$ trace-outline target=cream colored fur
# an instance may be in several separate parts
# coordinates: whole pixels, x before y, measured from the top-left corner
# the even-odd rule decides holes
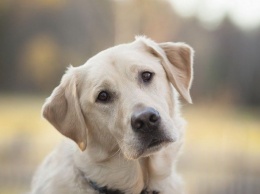
[[[100,186],[121,190],[126,194],[140,194],[145,187],[149,192],[158,191],[162,194],[183,194],[182,182],[174,169],[183,140],[184,128],[185,123],[180,114],[180,107],[178,97],[178,93],[191,104],[191,99],[189,91],[193,74],[192,69],[193,49],[184,43],[164,43],[158,44],[151,40],[144,37],[137,37],[134,42],[110,48],[98,54],[79,67],[70,67],[63,77],[59,86],[55,88],[52,94],[46,101],[43,107],[43,115],[56,129],[69,138],[64,142],[48,156],[38,170],[33,180],[31,194],[93,194],[97,192],[87,183],[86,178],[96,182]],[[136,107],[141,106],[153,107],[160,113],[164,133],[174,142],[165,144],[153,149],[149,149],[139,152],[142,145],[136,133],[131,129],[130,118]],[[105,104],[97,101],[97,94],[103,90],[109,90],[113,95],[113,101]],[[154,72],[153,80],[148,86],[139,82],[139,74],[144,71]]]

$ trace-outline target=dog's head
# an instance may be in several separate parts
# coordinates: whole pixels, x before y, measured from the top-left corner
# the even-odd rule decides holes
[[[192,48],[185,44],[181,43],[164,43],[158,44],[144,37],[138,37],[134,42],[113,47],[102,52],[90,59],[83,65],[79,67],[70,67],[63,77],[59,86],[55,88],[52,94],[46,101],[43,107],[43,116],[58,130],[64,135],[70,138],[76,142],[82,150],[98,148],[101,153],[103,150],[120,149],[127,159],[135,159],[151,154],[172,142],[177,141],[180,135],[179,125],[176,119],[178,116],[178,105],[177,92],[191,104],[191,99],[189,91],[192,80],[192,74],[193,52]]]

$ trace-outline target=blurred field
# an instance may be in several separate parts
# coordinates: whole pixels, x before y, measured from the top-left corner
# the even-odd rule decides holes
[[[10,95],[1,95],[0,98],[0,168],[0,194],[14,194],[22,193],[29,190],[31,177],[37,166],[44,157],[62,137],[41,117],[41,106],[44,101],[44,97],[32,96]]]
[[[188,129],[186,135],[186,148],[180,163],[181,170],[185,176],[187,184],[188,193],[193,194],[260,194],[260,185],[260,127],[259,110],[245,109],[240,109],[224,105],[208,104],[206,105],[194,105],[185,109],[185,116],[189,123]]]
[[[259,110],[245,109],[209,103],[202,105],[196,105],[196,101],[194,105],[184,105],[184,116],[188,122],[185,147],[184,152],[180,160],[178,169],[183,176],[186,183],[187,193],[192,194],[260,194],[260,188],[260,114]],[[40,115],[41,107],[45,98],[40,96],[0,95],[0,102],[0,194],[16,194],[28,191],[32,175],[36,167],[44,157],[61,139],[61,135],[48,124]]]

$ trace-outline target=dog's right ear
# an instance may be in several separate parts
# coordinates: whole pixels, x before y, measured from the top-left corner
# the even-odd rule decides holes
[[[73,67],[70,67],[62,79],[60,85],[56,87],[49,98],[48,98],[43,106],[42,113],[44,118],[48,120],[59,132],[75,141],[83,152],[86,148],[87,144],[87,130],[83,114],[80,106],[77,89],[77,76],[75,72]]]
[[[179,93],[187,102],[192,103],[192,100],[190,94],[190,89],[193,77],[193,59],[194,51],[189,45],[182,43],[178,43],[168,42],[159,44],[145,37],[137,37],[136,39],[142,42],[145,46],[147,51],[154,55],[156,57],[160,58],[163,68],[164,68],[168,78],[175,88]]]

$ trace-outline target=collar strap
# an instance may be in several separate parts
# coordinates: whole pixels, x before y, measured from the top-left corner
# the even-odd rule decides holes
[[[124,193],[118,190],[116,190],[108,189],[105,185],[104,187],[100,187],[97,185],[98,184],[88,179],[86,179],[90,185],[93,189],[99,192],[99,194],[124,194]],[[143,194],[147,194],[150,193],[146,191],[148,190],[144,190],[140,193]],[[155,191],[153,191],[152,194],[159,194],[159,192]]]
[[[118,190],[109,189],[105,186],[103,187],[99,187],[98,184],[88,179],[87,180],[88,182],[93,189],[97,191],[101,194],[124,194],[124,193]]]
[[[87,178],[83,173],[84,172],[80,172],[84,175],[83,176],[88,183],[94,190],[99,192],[99,194],[123,194],[125,193],[119,190],[109,189],[108,190],[107,186],[100,187],[97,183]],[[143,190],[142,190],[141,194],[148,194],[149,192],[148,193],[146,189],[145,189]],[[159,192],[153,191],[152,194],[159,194]]]

